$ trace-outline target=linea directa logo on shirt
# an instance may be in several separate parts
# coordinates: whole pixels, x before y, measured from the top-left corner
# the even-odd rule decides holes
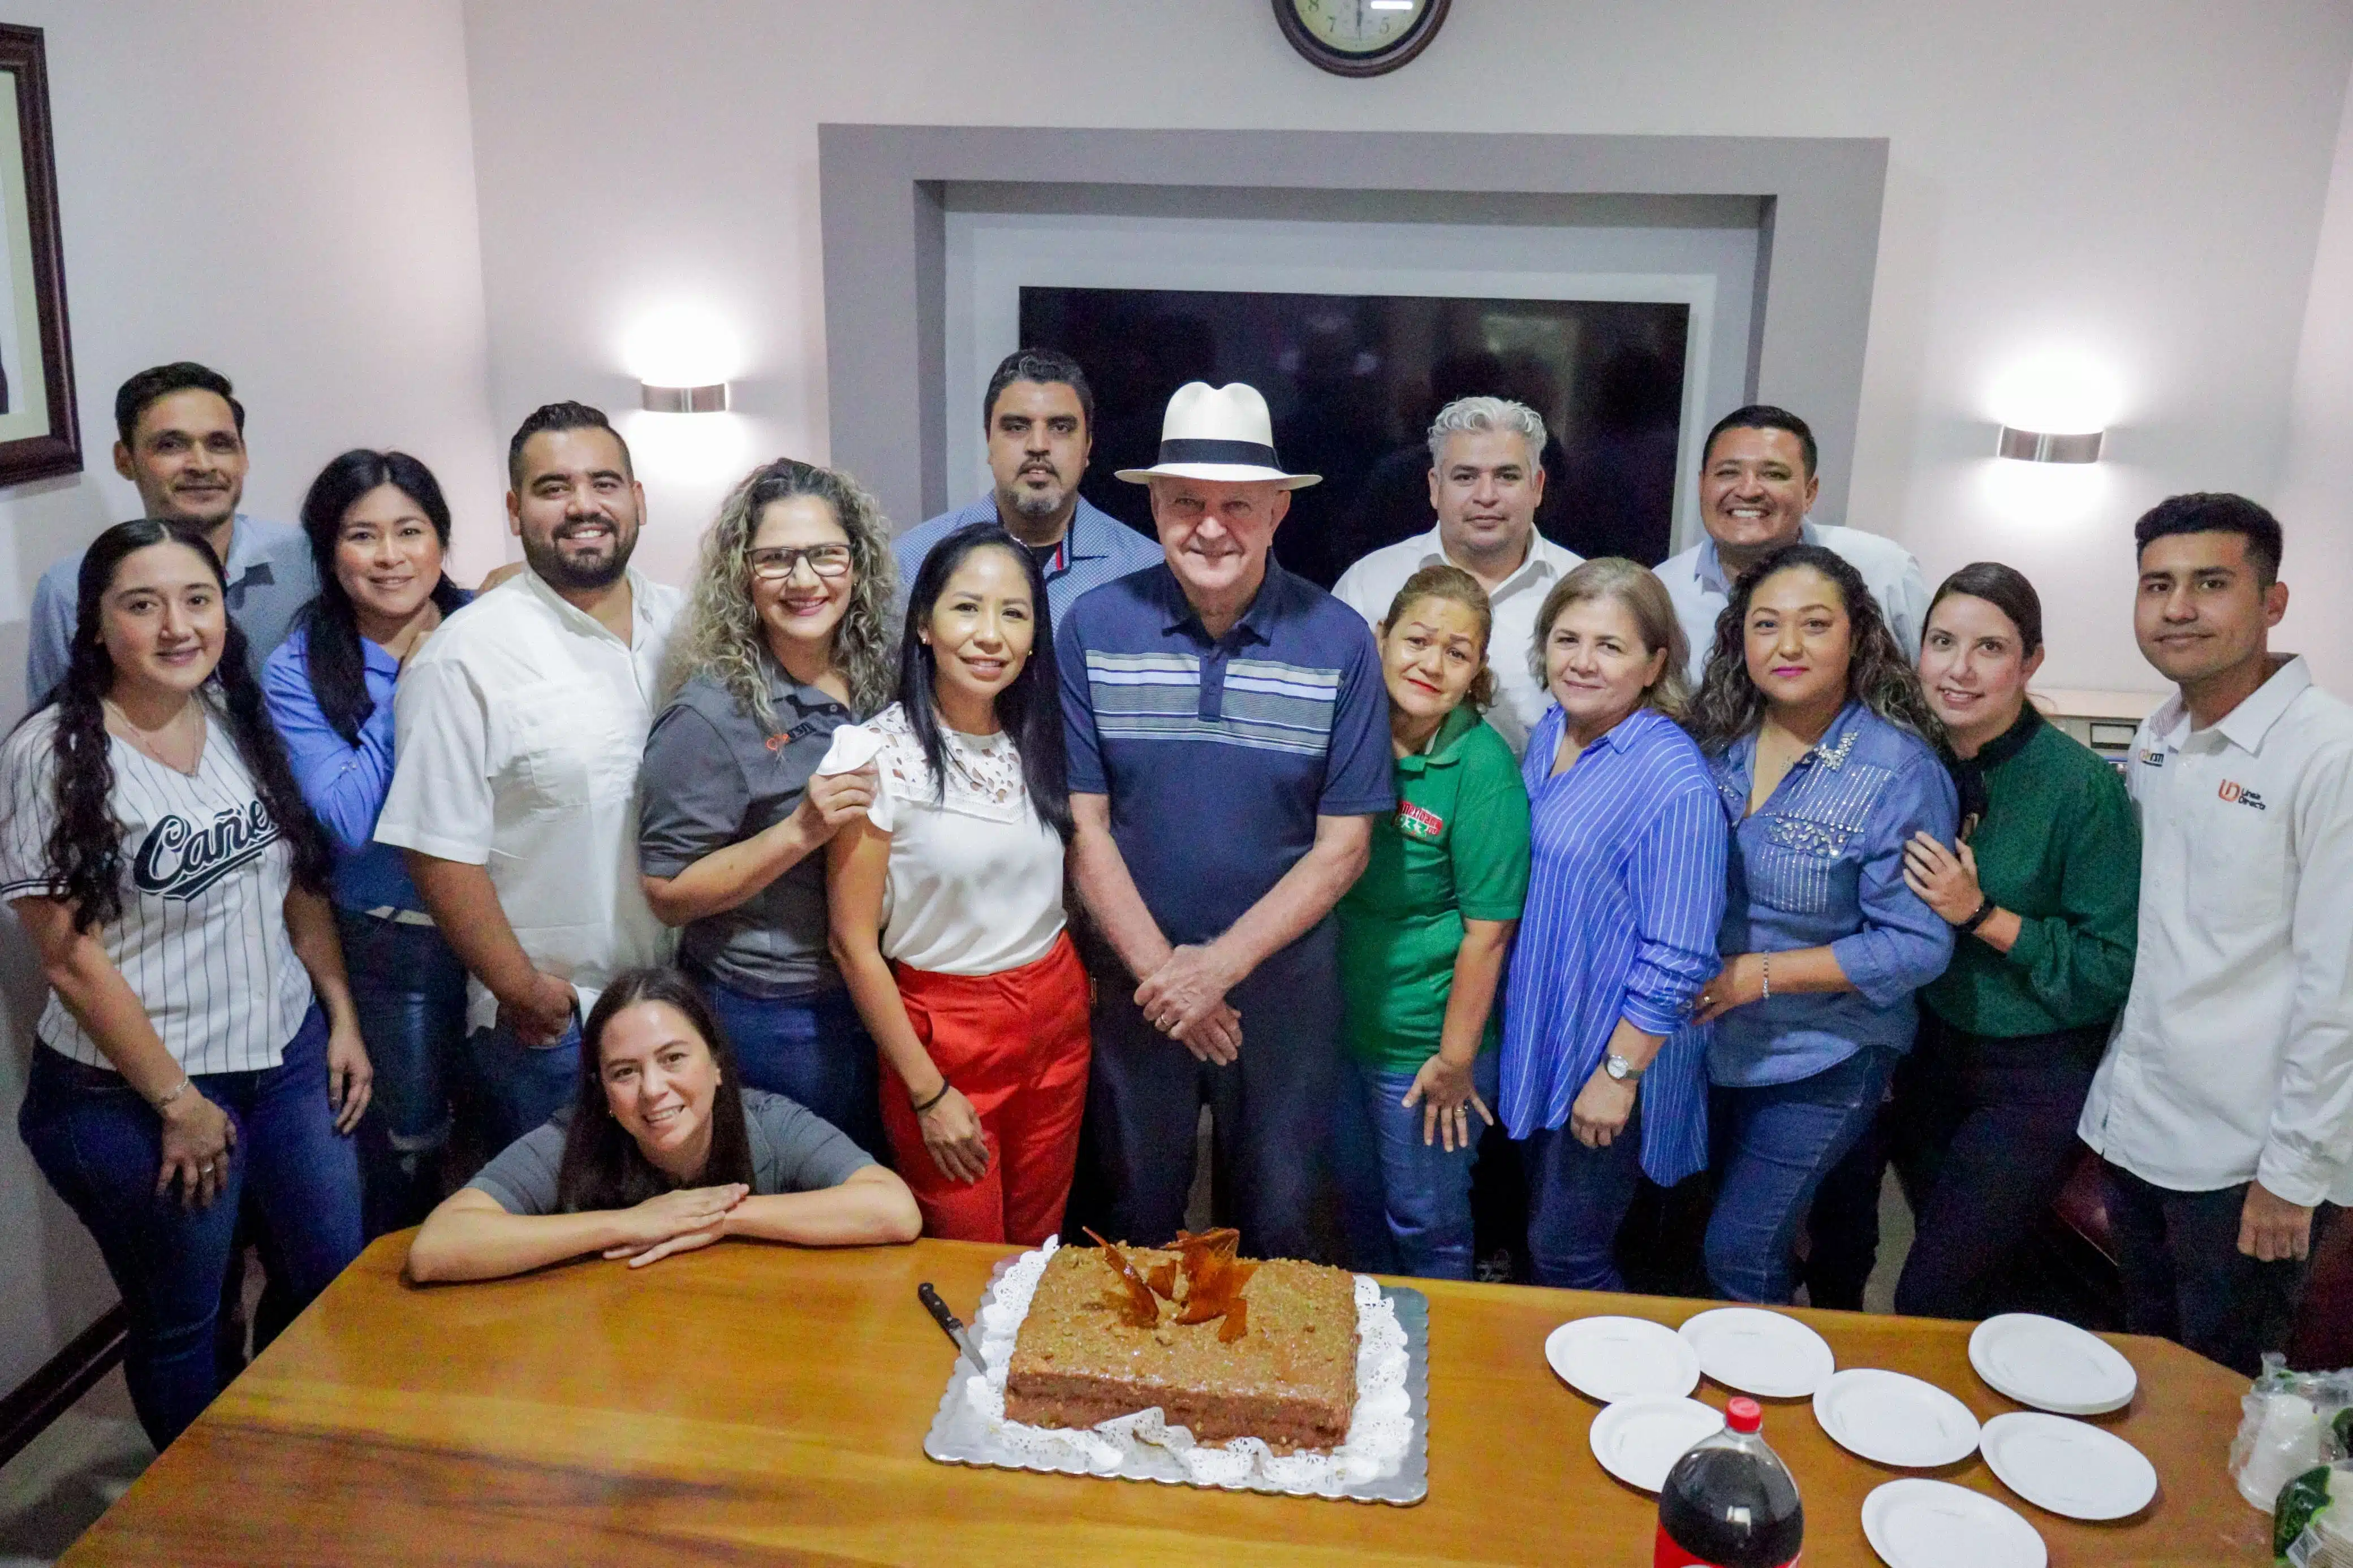
[[[239,809],[223,809],[205,827],[175,814],[164,816],[150,829],[133,859],[133,883],[142,892],[183,900],[195,898],[229,874],[259,858],[280,834],[259,798]]]
[[[2218,797],[2224,802],[2240,804],[2260,811],[2268,809],[2261,795],[2233,781],[2223,780],[2218,789]]]

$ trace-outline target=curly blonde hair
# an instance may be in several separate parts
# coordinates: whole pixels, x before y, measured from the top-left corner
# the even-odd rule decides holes
[[[897,581],[891,525],[875,499],[848,473],[781,458],[751,472],[731,492],[704,538],[682,627],[669,659],[667,694],[673,695],[690,678],[703,674],[721,685],[765,727],[776,723],[767,672],[774,660],[752,596],[749,556],[764,510],[776,501],[807,495],[826,501],[848,537],[852,557],[852,587],[848,605],[833,634],[832,659],[849,689],[852,711],[862,719],[892,701],[897,676],[892,620]]]

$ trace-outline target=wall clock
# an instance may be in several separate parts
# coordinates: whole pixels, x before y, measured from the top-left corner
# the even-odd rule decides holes
[[[1395,70],[1416,58],[1430,42],[1444,21],[1451,0],[1272,0],[1274,14],[1286,38],[1301,55],[1322,69],[1346,77],[1369,77]]]

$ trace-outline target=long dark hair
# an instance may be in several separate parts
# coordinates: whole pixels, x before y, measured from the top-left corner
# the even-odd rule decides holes
[[[566,1130],[557,1178],[558,1210],[566,1214],[628,1208],[681,1185],[646,1158],[636,1140],[610,1112],[601,1074],[601,1040],[612,1019],[626,1008],[643,1003],[662,1003],[680,1012],[709,1049],[718,1072],[707,1161],[694,1185],[753,1184],[754,1173],[743,1093],[734,1058],[715,1016],[698,987],[673,967],[647,967],[625,972],[607,984],[583,1026],[575,1107]]]
[[[1686,726],[1705,752],[1718,755],[1760,726],[1767,700],[1749,676],[1745,659],[1746,616],[1757,588],[1767,579],[1785,570],[1809,567],[1831,581],[1841,595],[1850,623],[1850,662],[1846,681],[1848,699],[1860,701],[1881,719],[1913,733],[1941,752],[1947,748],[1944,729],[1920,689],[1915,670],[1886,624],[1883,612],[1856,569],[1838,553],[1820,546],[1796,542],[1771,552],[1740,576],[1718,618],[1701,688],[1692,705]]]
[[[1018,561],[1030,587],[1037,627],[1030,652],[1018,674],[995,700],[998,721],[1018,748],[1028,793],[1038,816],[1067,839],[1071,831],[1061,717],[1046,584],[1036,556],[999,523],[985,521],[962,527],[939,542],[926,556],[909,591],[897,696],[944,797],[945,784],[944,742],[937,711],[934,655],[915,632],[928,622],[937,600],[955,569],[976,550],[998,547]]]
[[[138,551],[164,542],[185,546],[205,563],[226,598],[225,573],[204,531],[189,524],[144,519],[116,524],[93,540],[82,558],[78,581],[76,627],[67,673],[42,703],[58,710],[53,743],[58,818],[46,846],[47,873],[72,909],[77,931],[111,922],[121,915],[120,828],[109,802],[115,783],[103,704],[117,674],[104,642],[103,598],[122,560]],[[278,733],[266,714],[260,688],[248,663],[248,639],[233,619],[227,617],[220,659],[206,685],[219,688],[229,735],[273,823],[292,849],[294,882],[308,891],[324,892],[331,866],[329,851],[300,793]]]
[[[402,452],[353,448],[331,460],[311,484],[300,514],[316,566],[320,593],[303,610],[309,682],[328,723],[353,747],[375,706],[365,688],[364,658],[354,605],[335,572],[335,559],[344,516],[354,503],[379,486],[391,484],[415,503],[433,526],[446,557],[451,535],[450,514],[438,481],[423,462]],[[471,596],[451,580],[445,570],[430,596],[446,615],[463,605]]]

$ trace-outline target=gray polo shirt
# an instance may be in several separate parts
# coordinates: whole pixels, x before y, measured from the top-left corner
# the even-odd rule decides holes
[[[639,864],[645,875],[673,878],[703,858],[765,830],[796,811],[836,729],[852,721],[848,709],[817,688],[798,685],[770,661],[770,696],[777,725],[771,732],[714,679],[701,674],[691,679],[651,726],[640,772]],[[765,999],[805,997],[842,985],[828,950],[823,851],[813,852],[737,908],[691,922],[681,932],[681,963],[733,990]]]
[[[752,1160],[754,1194],[766,1195],[828,1189],[839,1185],[859,1170],[875,1163],[849,1139],[815,1113],[785,1096],[747,1089],[742,1093]],[[467,1184],[488,1194],[512,1214],[538,1215],[557,1212],[558,1178],[565,1133],[574,1108],[567,1106],[544,1124],[508,1146]]]

